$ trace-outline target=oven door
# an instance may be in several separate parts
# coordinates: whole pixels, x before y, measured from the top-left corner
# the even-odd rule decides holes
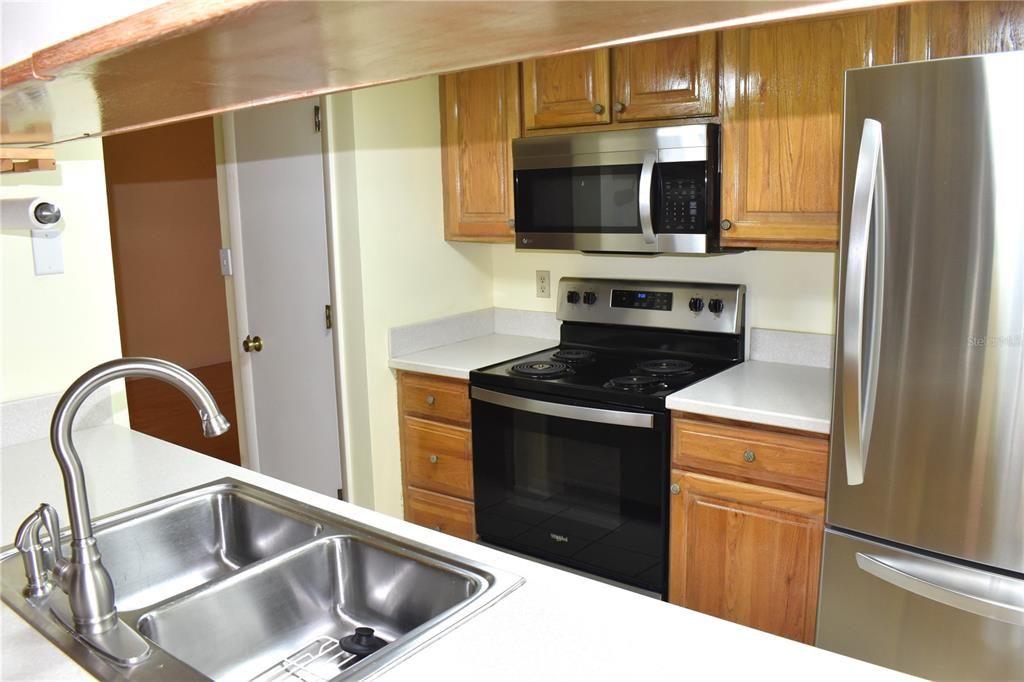
[[[602,407],[575,401],[563,401],[472,387],[472,407],[474,482],[477,531],[484,541],[647,590],[665,595],[669,456],[667,418],[664,414]]]

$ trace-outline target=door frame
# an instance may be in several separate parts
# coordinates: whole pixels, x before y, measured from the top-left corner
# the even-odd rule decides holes
[[[228,112],[215,118],[216,123],[215,132],[218,148],[217,176],[222,218],[222,241],[224,248],[230,249],[232,274],[225,277],[229,311],[229,329],[231,340],[231,353],[238,404],[240,437],[245,436],[241,447],[243,467],[260,471],[259,445],[256,426],[255,395],[251,355],[240,351],[242,332],[249,329],[245,272],[244,242],[242,229],[234,114]],[[339,362],[339,297],[336,289],[334,224],[331,209],[331,190],[328,158],[329,150],[327,136],[321,133],[321,151],[324,167],[325,212],[329,298],[332,314],[332,360],[337,410],[336,423],[341,451],[341,499],[348,501],[350,493],[349,478],[349,459],[346,447],[343,413],[343,380]],[[309,102],[324,112],[326,103],[322,97]]]

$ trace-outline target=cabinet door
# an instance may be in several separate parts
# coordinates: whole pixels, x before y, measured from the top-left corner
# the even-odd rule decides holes
[[[671,602],[708,614],[799,641],[813,644],[818,590],[823,523],[824,500],[820,498],[676,470],[671,504],[669,597]]]
[[[442,170],[446,239],[460,241],[508,242],[514,238],[511,222],[514,214],[512,174],[511,140],[518,135],[518,72],[516,64],[477,69],[443,76],[440,80],[440,95],[442,114]]]
[[[532,130],[594,124],[610,123],[609,100],[609,49],[601,49],[523,61],[523,108],[525,129]]]
[[[929,2],[911,5],[907,8],[909,25],[907,32],[908,47],[905,61],[910,61],[1018,50],[1024,49],[1024,2]]]
[[[742,28],[722,33],[722,215],[723,223],[722,244],[728,246],[835,250],[838,241],[844,72],[848,69],[894,62],[897,32],[897,9],[879,10]]]
[[[625,122],[715,115],[717,96],[717,35],[711,32],[617,47],[613,52],[614,99],[612,107],[617,122]]]

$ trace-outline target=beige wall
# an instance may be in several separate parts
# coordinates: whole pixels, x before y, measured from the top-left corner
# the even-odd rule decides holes
[[[101,140],[85,140],[56,146],[58,171],[3,175],[0,179],[0,197],[11,198],[40,196],[56,201],[63,213],[64,274],[35,276],[29,232],[0,234],[0,258],[2,262],[0,325],[0,402],[60,392],[83,372],[98,363],[121,356],[115,295]],[[116,420],[127,425],[123,391],[114,387]]]
[[[643,257],[629,256],[605,256],[543,252],[517,252],[511,244],[493,247],[494,305],[498,307],[554,311],[555,298],[543,299],[535,297],[535,270],[549,270],[554,284],[563,276],[585,276],[688,280],[745,284],[748,288],[748,326],[801,332],[834,333],[834,254],[762,251],[706,257],[678,256]]]
[[[388,365],[387,334],[391,327],[492,306],[491,252],[487,245],[445,243],[444,239],[440,170],[440,125],[437,78],[426,78],[330,97],[335,164],[342,173],[335,180],[334,194],[348,193],[349,201],[335,201],[336,234],[352,241],[352,229],[358,232],[358,261],[354,264],[352,250],[338,254],[336,286],[343,298],[344,326],[357,329],[361,310],[368,439],[372,455],[373,506],[377,510],[398,516],[402,512],[396,385]],[[358,358],[348,358],[343,371],[360,371]],[[349,279],[357,267],[358,287]],[[348,481],[357,492],[362,480]],[[357,210],[352,214],[352,189]],[[359,400],[361,395],[350,395],[348,401]],[[360,457],[348,449],[349,457]]]

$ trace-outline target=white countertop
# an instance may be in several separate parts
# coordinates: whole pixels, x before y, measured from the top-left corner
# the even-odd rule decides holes
[[[556,346],[559,341],[552,339],[501,334],[489,334],[482,336],[389,359],[389,366],[393,369],[405,370],[468,380],[470,370],[476,369]]]
[[[908,678],[889,670],[750,629],[435,532],[272,479],[117,426],[102,426],[75,433],[94,514],[99,516],[170,493],[227,476],[253,483],[346,517],[523,575],[525,584],[489,608],[445,634],[381,676],[386,680],[661,679],[712,679],[859,680]],[[40,501],[50,501],[67,520],[57,464],[44,440],[6,448],[0,453],[3,537],[12,539],[19,523]],[[0,643],[3,679],[90,679],[87,674],[4,605],[2,612]]]
[[[747,361],[683,389],[666,398],[666,406],[670,409],[735,420],[825,434],[830,432],[833,369],[758,361]]]

